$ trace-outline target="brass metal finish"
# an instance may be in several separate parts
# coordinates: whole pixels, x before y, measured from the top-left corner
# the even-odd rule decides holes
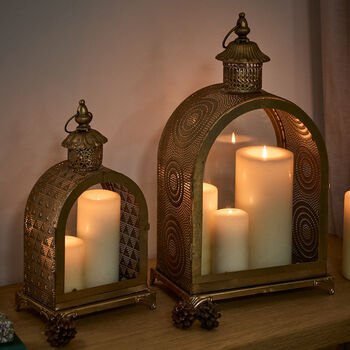
[[[44,306],[32,298],[27,296],[24,292],[17,292],[15,301],[17,310],[18,311],[24,308],[29,308],[34,310],[45,317],[49,321],[54,317],[58,315],[64,317],[73,319],[85,315],[132,304],[143,304],[147,306],[152,310],[156,310],[156,293],[148,289],[142,292],[133,293],[115,298],[105,300],[98,302],[71,308],[68,308],[64,310],[53,310]]]
[[[202,89],[184,101],[176,110],[168,122],[161,138],[159,147],[158,162],[158,270],[170,278],[188,293],[194,293],[241,287],[245,285],[253,285],[256,279],[268,281],[274,283],[286,280],[321,276],[326,274],[326,223],[328,180],[328,165],[325,147],[322,137],[311,119],[298,107],[285,99],[263,92],[252,94],[227,95],[222,88],[222,83]],[[201,276],[200,269],[201,254],[202,196],[202,186],[205,160],[213,143],[222,130],[235,118],[254,109],[269,110],[268,115],[275,120],[274,124],[277,138],[280,143],[295,154],[295,164],[293,232],[293,260],[302,264],[214,275]],[[312,164],[312,173],[308,172]]]
[[[206,300],[217,301],[242,297],[246,296],[278,292],[303,288],[318,287],[326,290],[330,295],[334,295],[334,277],[329,275],[317,278],[304,279],[304,280],[291,281],[280,283],[255,286],[247,288],[239,288],[230,290],[210,292],[211,293],[200,293],[193,295],[185,292],[180,288],[175,286],[168,278],[158,271],[152,268],[152,273],[154,277],[153,284],[156,280],[162,283],[174,292],[180,299],[189,299],[196,307]]]
[[[135,183],[124,175],[104,167],[92,172],[75,172],[65,161],[54,166],[45,172],[34,187],[28,199],[25,212],[25,239],[24,251],[25,255],[24,278],[25,284],[24,289],[26,294],[52,308],[58,304],[74,300],[77,306],[84,302],[91,302],[99,299],[102,293],[114,292],[135,286],[146,285],[147,265],[147,245],[148,217],[146,203],[141,191]],[[70,209],[82,192],[95,184],[102,184],[103,187],[121,194],[121,220],[120,233],[121,237],[120,252],[120,281],[113,284],[68,293],[64,293],[64,239],[66,223]]]
[[[184,297],[207,296],[226,298],[234,296],[315,285],[325,281],[329,282],[332,278],[327,275],[327,250],[328,161],[325,144],[319,131],[310,117],[296,105],[289,101],[261,90],[261,74],[254,69],[261,69],[262,63],[267,61],[268,57],[259,52],[246,36],[250,30],[242,13],[235,29],[238,38],[234,42],[230,43],[224,52],[216,57],[224,62],[224,83],[208,86],[192,94],[178,106],[168,121],[161,136],[158,151],[158,208],[157,267],[151,276],[162,281],[180,296]],[[294,155],[293,212],[292,242],[293,246],[293,263],[289,265],[217,274],[201,275],[202,234],[202,187],[205,163],[211,147],[224,128],[235,119],[253,110],[264,110],[273,125],[278,146],[290,150]],[[242,69],[241,73],[235,73],[236,68]],[[241,79],[242,74],[248,74],[246,79]]]
[[[102,157],[102,144],[108,140],[97,131],[91,129],[89,124],[93,115],[87,110],[85,102],[81,99],[75,119],[79,124],[76,131],[70,133],[62,145],[68,148],[68,160],[54,165],[41,176],[31,191],[25,208],[24,229],[24,290],[16,296],[19,305],[24,302],[28,306],[48,315],[47,319],[52,321],[58,317],[76,316],[136,302],[150,304],[155,308],[155,294],[149,290],[147,283],[147,237],[149,228],[147,204],[142,192],[135,182],[126,176],[101,165]],[[121,198],[120,227],[120,248],[119,281],[115,283],[64,293],[65,234],[67,218],[73,205],[81,194],[90,187],[99,184],[104,188],[118,193]]]
[[[96,130],[91,129],[90,125],[93,115],[88,111],[84,100],[80,100],[78,110],[77,108],[77,113],[68,120],[65,125],[65,131],[69,134],[62,143],[62,146],[68,149],[68,159],[70,167],[71,167],[77,171],[91,171],[96,170],[100,167],[102,163],[103,149],[102,145],[109,140]],[[78,125],[75,131],[68,131],[67,125],[74,118]]]
[[[223,74],[224,84],[224,89],[229,92],[234,93],[253,93],[261,90],[262,84],[262,63],[252,63],[240,64],[228,62],[223,62],[224,70]]]
[[[34,299],[30,297],[21,291],[16,293],[15,297],[16,311],[19,311],[26,308],[31,309],[35,311],[45,318],[48,325],[53,324],[62,319],[66,320],[68,324],[72,324],[72,321],[78,317],[106,310],[134,304],[142,304],[148,306],[151,311],[156,309],[156,293],[147,288],[146,290],[137,293],[133,293],[115,298],[105,300],[77,307],[68,308],[63,310],[54,310],[46,307]],[[48,339],[49,343],[50,339]]]
[[[228,32],[223,41],[223,46],[225,50],[217,55],[216,59],[223,61],[224,71],[224,88],[227,92],[234,93],[250,93],[260,91],[262,86],[262,64],[271,60],[270,58],[263,53],[255,42],[250,41],[247,37],[250,31],[247,21],[244,13],[240,13],[236,26]],[[238,37],[226,46],[226,41],[233,31]]]

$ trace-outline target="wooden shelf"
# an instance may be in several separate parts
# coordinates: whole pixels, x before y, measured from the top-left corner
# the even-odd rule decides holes
[[[221,319],[219,328],[209,331],[200,328],[199,323],[195,323],[190,330],[182,331],[172,325],[171,312],[176,301],[159,286],[153,287],[157,292],[157,310],[151,312],[147,307],[140,305],[130,306],[83,317],[76,321],[77,337],[64,349],[164,349],[168,350],[205,349],[278,349],[305,349],[309,350],[323,348],[350,341],[350,282],[341,277],[341,240],[330,235],[329,240],[329,256],[328,271],[335,276],[335,294],[331,297],[321,288],[314,288],[242,298],[221,302],[220,307],[223,315]],[[24,310],[17,313],[14,306],[14,293],[21,288],[21,284],[0,287],[0,310],[6,313],[14,323],[16,332],[29,349],[51,349],[44,336],[45,325],[37,314]]]

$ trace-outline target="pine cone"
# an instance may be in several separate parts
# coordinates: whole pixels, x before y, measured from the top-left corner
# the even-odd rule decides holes
[[[48,324],[45,334],[47,336],[47,340],[51,345],[53,347],[62,347],[66,345],[75,337],[76,331],[73,322],[69,319],[63,317],[59,315],[53,318]]]
[[[190,302],[186,301],[180,301],[179,303],[174,306],[172,313],[172,319],[175,326],[182,329],[186,329],[190,328],[195,320],[196,314],[195,308],[193,306]]]
[[[197,309],[196,316],[199,321],[200,321],[201,325],[201,327],[210,330],[216,327],[218,327],[219,323],[218,320],[221,316],[221,314],[218,309],[217,305],[211,301],[206,301],[199,305]]]

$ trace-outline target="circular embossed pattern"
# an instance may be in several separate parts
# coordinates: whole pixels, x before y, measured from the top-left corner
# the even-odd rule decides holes
[[[175,122],[174,139],[177,146],[181,148],[185,148],[192,144],[193,141],[200,131],[206,124],[208,116],[209,118],[217,109],[218,105],[216,99],[206,98],[202,98],[198,103],[187,106],[186,104],[179,110],[177,118]]]
[[[175,207],[179,207],[182,201],[184,192],[184,182],[183,173],[181,168],[178,162],[172,159],[167,163],[165,170],[164,178],[166,192],[168,197],[170,201]]]
[[[173,215],[167,215],[165,218],[162,231],[162,253],[165,258],[166,267],[170,276],[176,279],[182,276],[184,272],[185,268],[185,248],[183,244],[182,236],[180,227],[176,219]]]
[[[316,259],[317,255],[318,247],[318,218],[316,214],[310,205],[303,201],[299,201],[293,205],[293,231],[294,242],[296,250],[297,256],[303,260],[301,261],[308,261]]]
[[[297,132],[299,136],[305,139],[309,139],[311,138],[311,134],[307,127],[297,118],[293,116],[290,120],[292,128]]]
[[[301,189],[304,193],[311,194],[315,192],[318,189],[320,180],[318,162],[309,149],[303,146],[300,146],[297,151],[295,163],[295,173],[296,179]]]

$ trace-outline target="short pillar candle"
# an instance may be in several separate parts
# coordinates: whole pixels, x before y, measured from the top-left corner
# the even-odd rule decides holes
[[[84,269],[85,257],[85,248],[83,240],[74,236],[66,235],[65,238],[65,271],[64,292],[66,293],[71,292],[75,290],[80,290],[85,288],[85,273]]]
[[[293,190],[293,153],[283,148],[267,146],[252,146],[239,149],[236,153],[236,165],[235,206],[247,212],[249,216],[249,268],[259,268],[286,265],[292,263],[292,212]]]
[[[229,208],[225,209],[221,209],[216,211],[214,215],[213,253],[213,273],[219,273],[239,271],[248,269],[248,225],[249,221],[248,214],[242,210],[234,208]]]
[[[118,193],[112,191],[99,189],[94,189],[83,192],[78,199],[77,214],[77,230],[78,236],[84,240],[86,252],[85,265],[85,274],[86,288],[112,283],[119,281],[119,255],[120,233],[120,211],[121,199]]]

